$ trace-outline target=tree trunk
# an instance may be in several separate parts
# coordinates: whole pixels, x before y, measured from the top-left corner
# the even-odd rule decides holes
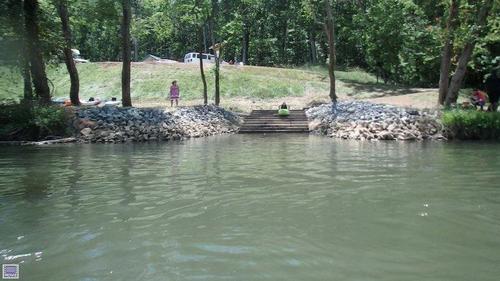
[[[459,91],[461,87],[466,73],[467,65],[472,55],[477,39],[481,33],[482,27],[486,24],[487,16],[493,0],[486,0],[480,9],[474,31],[475,31],[470,40],[466,44],[459,59],[455,72],[452,77],[446,97],[445,101],[445,105],[448,107],[452,104],[456,103],[458,97]]]
[[[23,99],[26,101],[31,101],[33,98],[33,92],[31,78],[29,60],[26,58],[21,58],[22,62],[22,73],[24,85],[24,92]]]
[[[28,56],[29,56],[31,76],[32,78],[36,94],[40,99],[40,103],[45,104],[49,104],[51,100],[49,87],[45,69],[45,64],[43,58],[39,36],[38,17],[37,15],[39,7],[37,0],[25,0],[23,5],[25,20],[25,27],[27,39],[27,47],[29,51]]]
[[[215,104],[217,107],[220,103],[220,86],[219,82],[220,66],[220,57],[222,52],[221,47],[222,49],[222,44],[219,45],[221,46],[216,46],[217,35],[215,31],[216,29],[216,24],[214,21],[214,25],[212,31],[212,42],[213,42],[212,46],[214,47],[215,59],[216,66],[215,67]],[[216,0],[212,0],[212,17],[215,21],[218,17],[219,13],[219,8],[218,1]],[[218,47],[218,52],[217,50]]]
[[[248,63],[248,54],[249,46],[250,34],[248,25],[245,21],[243,24],[242,52],[242,61],[244,65],[247,65]]]
[[[72,105],[78,106],[80,105],[79,94],[79,78],[77,69],[72,55],[71,46],[71,30],[69,24],[69,17],[66,0],[62,0],[57,3],[57,8],[59,16],[61,20],[63,37],[64,37],[64,44],[63,51],[65,58],[65,62],[70,78],[71,83],[70,90],[70,98]]]
[[[20,73],[23,78],[23,102],[31,102],[33,98],[33,91],[30,70],[29,55],[28,57],[29,51],[27,41],[26,31],[24,26],[23,7],[23,1],[15,0],[7,0],[6,5],[6,13],[8,16],[8,24],[13,28],[13,32],[21,36],[20,41],[22,45],[20,50],[16,50],[16,55],[18,56],[18,60]]]
[[[325,7],[326,17],[324,25],[325,32],[327,36],[328,42],[328,48],[329,64],[328,66],[330,82],[330,91],[329,95],[332,102],[336,104],[337,98],[335,86],[335,72],[334,74],[336,57],[335,51],[334,33],[334,25],[332,12],[329,0],[323,0]]]
[[[206,37],[205,34],[203,25],[200,29],[200,40],[199,47],[200,65],[200,69],[203,86],[203,93],[204,105],[208,105],[207,85],[206,79],[204,71],[203,60],[203,50],[205,45],[204,42]]]
[[[132,106],[131,99],[130,87],[131,69],[131,57],[130,34],[131,10],[131,5],[130,0],[122,0],[122,5],[123,15],[121,31],[122,33],[122,57],[123,61],[122,74],[122,104],[124,107],[128,107]]]
[[[442,51],[442,55],[440,71],[439,90],[438,104],[442,105],[444,104],[449,85],[449,77],[451,62],[452,50],[453,44],[454,32],[458,23],[458,14],[459,0],[451,0],[450,13],[447,22],[446,28],[445,43]]]
[[[287,46],[288,44],[288,18],[286,18],[285,21],[282,32],[283,32],[282,37],[283,35],[283,40],[281,48],[281,53],[282,61],[281,63],[285,65],[288,64]]]
[[[312,64],[316,64],[317,62],[317,56],[316,43],[314,31],[311,31],[309,34],[310,55],[310,59]]]
[[[206,43],[205,49],[206,47],[206,53],[209,53],[210,47],[211,45],[212,47],[215,42],[214,33],[214,26],[215,24],[214,19],[212,14],[209,18],[208,25],[208,27],[206,39]]]
[[[210,34],[211,46],[214,46],[216,42],[216,35],[217,35],[215,31],[216,29],[216,20],[218,17],[219,11],[219,7],[218,0],[212,0],[211,3],[211,7],[212,9],[210,19],[211,27]]]
[[[215,104],[217,107],[220,103],[220,86],[219,82],[220,66],[220,56],[222,52],[221,47],[218,52],[219,53],[218,55],[216,51],[216,58],[215,77]]]
[[[462,85],[466,72],[467,65],[473,51],[475,43],[470,42],[466,44],[459,59],[455,72],[452,77],[450,85],[448,91],[446,95],[445,104],[448,108],[452,104],[456,103],[458,96],[459,91]]]
[[[202,38],[203,46],[203,51],[204,53],[208,53],[208,45],[209,47],[208,38],[208,28],[207,24],[203,24],[202,30],[203,40]]]

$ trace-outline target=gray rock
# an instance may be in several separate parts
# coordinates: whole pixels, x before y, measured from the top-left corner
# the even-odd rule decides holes
[[[74,127],[78,130],[84,129],[78,126],[82,123],[91,124],[95,124],[90,131],[86,130],[80,133],[82,137],[80,141],[103,142],[134,141],[180,139],[186,137],[195,137],[226,133],[237,131],[241,122],[239,116],[231,112],[215,106],[211,105],[208,106],[182,107],[172,113],[167,112],[161,109],[124,108],[116,107],[90,108],[80,108],[75,113]],[[85,118],[85,122],[79,121],[83,118]]]
[[[327,134],[333,137],[343,138],[364,139],[373,139],[390,140],[394,139],[415,140],[426,139],[439,132],[438,128],[437,113],[421,112],[411,109],[398,108],[393,106],[377,104],[361,101],[342,101],[335,104],[324,104],[308,109],[306,113],[311,123],[315,124],[312,128],[319,134]],[[362,128],[368,128],[368,130],[362,130]]]
[[[90,128],[85,128],[80,131],[81,135],[85,136],[85,137],[89,136],[92,132],[92,129]]]

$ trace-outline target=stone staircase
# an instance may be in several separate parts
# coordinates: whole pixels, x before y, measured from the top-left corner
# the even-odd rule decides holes
[[[240,129],[239,133],[307,133],[309,132],[307,115],[306,117],[304,110],[290,110],[290,115],[286,116],[280,116],[277,114],[277,110],[253,110],[251,114],[244,119],[244,122]]]

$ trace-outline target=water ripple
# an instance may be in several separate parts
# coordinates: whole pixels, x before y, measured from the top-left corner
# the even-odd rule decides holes
[[[29,280],[259,280],[329,280],[334,276],[343,280],[362,280],[368,278],[386,280],[409,280],[436,279],[436,272],[441,272],[439,280],[495,280],[499,276],[500,230],[500,190],[497,185],[500,161],[499,144],[439,143],[384,143],[337,141],[319,137],[295,135],[251,136],[240,135],[218,137],[162,144],[102,145],[59,145],[47,147],[1,148],[0,157],[0,253],[6,261],[23,263],[22,275]]]

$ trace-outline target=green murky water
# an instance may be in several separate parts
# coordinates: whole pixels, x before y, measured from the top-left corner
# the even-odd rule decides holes
[[[0,251],[2,263],[20,263],[21,280],[387,280],[499,280],[500,269],[500,144],[484,143],[447,143],[349,142],[311,136],[269,136],[235,135],[193,140],[176,143],[121,145],[63,145],[43,147],[0,147]]]

